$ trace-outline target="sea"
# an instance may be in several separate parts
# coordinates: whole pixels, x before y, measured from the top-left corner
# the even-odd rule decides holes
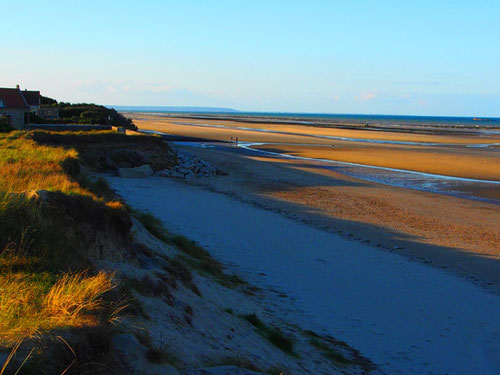
[[[500,130],[500,118],[496,117],[465,117],[443,116],[420,116],[398,115],[360,114],[335,114],[313,113],[273,112],[248,112],[225,109],[190,107],[186,107],[186,110],[181,110],[180,107],[165,107],[115,106],[114,108],[119,111],[136,112],[143,112],[170,115],[177,115],[189,117],[225,118],[229,117],[234,118],[243,118],[259,120],[268,120],[307,124],[312,125],[330,124],[349,125],[388,126],[435,127],[473,129],[481,129]]]

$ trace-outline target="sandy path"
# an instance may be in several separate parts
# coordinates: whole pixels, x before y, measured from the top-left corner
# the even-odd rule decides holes
[[[222,195],[163,178],[133,179],[110,178],[110,183],[133,207],[149,210],[160,218],[167,227],[198,241],[223,262],[232,263],[254,284],[276,288],[286,292],[290,298],[271,301],[274,307],[282,310],[288,320],[303,327],[330,333],[358,348],[389,374],[496,374],[500,372],[500,298],[443,271],[410,261],[398,255],[379,250],[294,221],[272,212],[259,209]]]

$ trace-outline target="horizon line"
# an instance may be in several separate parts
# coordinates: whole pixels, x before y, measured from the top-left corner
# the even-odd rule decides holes
[[[310,115],[322,115],[345,116],[386,116],[415,117],[454,118],[460,118],[500,120],[500,116],[463,115],[417,115],[413,114],[377,113],[352,113],[330,112],[302,112],[280,111],[268,111],[246,110],[235,109],[229,107],[207,106],[185,105],[176,106],[160,105],[104,105],[104,106],[116,109],[120,107],[135,108],[165,108],[175,108],[212,109],[212,112],[216,113],[216,110],[229,110],[230,112],[218,111],[221,113],[228,113],[233,112],[243,114],[247,113],[260,114],[272,114],[276,115],[285,114]],[[172,110],[169,112],[190,113],[208,113],[203,111],[192,111]],[[133,112],[135,110],[129,110]]]

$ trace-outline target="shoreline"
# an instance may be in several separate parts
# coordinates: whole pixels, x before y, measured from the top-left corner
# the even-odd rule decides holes
[[[225,177],[208,179],[193,179],[186,183],[228,196],[274,212],[331,233],[339,234],[350,239],[371,244],[385,251],[396,252],[410,259],[455,273],[496,293],[500,293],[500,244],[498,240],[500,233],[495,223],[500,219],[498,205],[449,196],[364,182],[305,164],[301,166],[266,158],[253,158],[212,149],[193,148],[188,146],[176,146],[175,148],[187,151],[229,173]],[[451,217],[442,217],[441,211],[447,211]],[[468,215],[468,222],[463,222],[460,218]],[[408,206],[403,202],[415,202]]]

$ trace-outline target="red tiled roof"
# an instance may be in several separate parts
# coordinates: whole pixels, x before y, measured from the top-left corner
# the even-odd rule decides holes
[[[26,102],[29,106],[40,106],[40,92],[38,91],[29,91],[26,90],[22,91],[22,95],[23,95]]]
[[[0,88],[0,99],[3,103],[4,107],[10,108],[29,109],[29,107],[25,99],[21,93],[20,89]]]

